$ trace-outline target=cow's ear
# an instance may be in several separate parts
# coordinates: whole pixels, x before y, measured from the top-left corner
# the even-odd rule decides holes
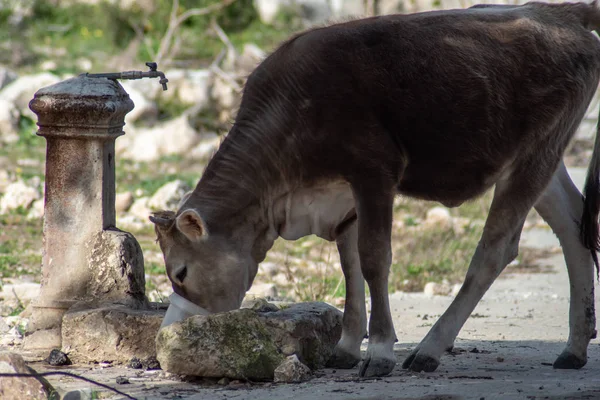
[[[188,209],[180,213],[176,220],[177,229],[185,235],[191,242],[199,242],[208,236],[208,231],[206,225],[198,212],[193,209]]]

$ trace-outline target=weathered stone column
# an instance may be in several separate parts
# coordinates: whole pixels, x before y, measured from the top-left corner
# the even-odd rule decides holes
[[[44,242],[40,298],[30,306],[31,317],[25,344],[29,350],[61,347],[61,323],[63,315],[75,303],[116,303],[138,308],[146,305],[143,258],[140,246],[132,235],[115,229],[115,139],[123,134],[124,116],[135,107],[128,95],[117,81],[79,76],[39,90],[30,103],[30,108],[38,117],[38,135],[45,137],[47,142],[45,187]]]

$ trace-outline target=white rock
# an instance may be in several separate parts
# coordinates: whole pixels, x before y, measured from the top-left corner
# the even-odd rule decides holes
[[[180,180],[175,180],[164,185],[156,191],[154,195],[150,199],[147,206],[152,210],[172,210],[176,209],[180,201],[190,189],[186,183]]]
[[[213,73],[208,70],[191,70],[186,72],[182,80],[178,82],[175,87],[180,101],[186,104],[191,104],[200,109],[206,108],[210,102],[209,89],[214,78]]]
[[[5,300],[11,300],[15,299],[24,302],[29,302],[35,299],[39,296],[40,288],[40,283],[22,282],[24,283],[7,284],[2,286],[2,290],[0,293],[0,297]]]
[[[452,286],[451,295],[455,297],[458,293],[460,290],[462,286],[461,284],[455,284]]]
[[[452,223],[452,218],[447,208],[438,206],[431,209],[427,211],[425,222],[422,224],[426,227],[430,228],[434,228],[445,229],[450,227]]]
[[[0,334],[3,334],[9,331],[10,329],[9,325],[5,322],[4,318],[0,316]]]
[[[120,216],[117,217],[117,226],[131,232],[141,231],[150,226],[150,222],[148,220],[148,215],[145,220],[130,214],[126,215]]]
[[[21,114],[35,120],[37,119],[34,113],[29,109],[28,105],[30,100],[33,99],[35,93],[40,89],[54,84],[60,81],[59,77],[48,72],[44,72],[34,75],[22,76],[3,88],[0,92],[0,98],[12,103],[15,105]]]
[[[141,220],[147,220],[151,214],[151,210],[148,205],[150,198],[148,197],[141,197],[134,201],[129,210],[129,214]],[[123,221],[124,217],[119,220]]]
[[[41,197],[40,193],[35,188],[28,185],[21,181],[19,181],[6,186],[5,192],[0,201],[0,214],[3,214],[21,207],[26,210],[31,206],[33,202]]]
[[[55,70],[58,66],[58,65],[55,61],[51,60],[45,60],[39,66],[42,71],[48,71]]]
[[[11,70],[0,66],[0,89],[4,88],[6,86],[12,82],[17,79],[17,74]]]
[[[11,102],[4,98],[0,97],[0,142],[8,143],[12,143],[18,140],[19,136],[19,123],[20,113],[16,106]]]
[[[1,169],[0,170],[0,193],[4,193],[6,189],[10,184],[11,183],[11,179],[10,175],[7,170]]]
[[[450,294],[452,290],[448,282],[439,283],[433,282],[428,282],[424,287],[423,291],[426,296],[431,297],[438,295],[439,296],[446,296]]]
[[[266,24],[270,24],[273,23],[277,15],[280,11],[283,5],[289,5],[290,1],[272,0],[254,0],[254,6],[258,14],[261,21]]]
[[[126,134],[116,142],[116,150],[119,156],[137,161],[156,161],[162,156],[178,154],[187,154],[194,145],[199,141],[201,137],[198,133],[190,124],[187,116],[183,115],[172,120],[158,124],[151,128],[128,128]]]
[[[32,204],[27,216],[28,219],[39,219],[43,217],[44,215],[45,200],[42,197],[41,199],[35,200]]]
[[[126,192],[122,193],[117,193],[115,199],[115,208],[117,213],[122,213],[127,211],[132,205],[134,201],[134,197],[132,193],[130,192]]]
[[[220,107],[225,109],[229,109],[233,108],[238,100],[238,94],[235,88],[227,81],[219,77],[215,79],[212,87],[211,96]]]
[[[266,53],[262,49],[256,45],[252,43],[245,43],[242,52],[236,61],[236,67],[239,74],[243,75],[247,75],[255,69],[262,60],[266,57]]]
[[[131,85],[126,82],[121,82],[135,106],[133,110],[126,114],[125,119],[125,124],[133,124],[134,122],[142,120],[147,121],[155,121],[158,114],[158,110],[156,104],[146,98],[144,92]]]
[[[188,155],[189,158],[199,160],[205,160],[211,158],[217,150],[220,145],[221,141],[221,137],[215,133],[209,132],[211,133],[203,133],[203,139],[192,149]]]
[[[251,297],[271,298],[272,299],[278,297],[278,290],[276,285],[272,283],[254,283],[251,288],[247,291],[246,296]]]
[[[91,60],[87,58],[78,58],[76,61],[76,65],[79,70],[83,72],[91,72],[92,68],[93,68],[93,64]]]
[[[295,354],[287,357],[274,371],[274,382],[291,383],[300,383],[309,380],[311,376],[311,372],[309,368],[301,362]]]

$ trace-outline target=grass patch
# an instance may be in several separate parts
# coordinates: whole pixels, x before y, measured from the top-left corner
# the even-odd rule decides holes
[[[0,278],[17,277],[23,275],[39,275],[41,271],[42,227],[42,220],[30,220],[22,215],[14,214],[4,215],[0,216]]]

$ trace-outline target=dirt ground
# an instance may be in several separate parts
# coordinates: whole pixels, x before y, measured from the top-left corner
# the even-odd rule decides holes
[[[531,274],[517,273],[510,266],[487,293],[461,331],[452,353],[445,354],[437,371],[433,373],[412,373],[401,369],[401,363],[410,351],[425,335],[435,321],[452,301],[450,296],[428,297],[421,293],[396,293],[391,295],[390,301],[399,343],[396,347],[399,364],[390,376],[378,379],[357,379],[357,370],[335,370],[327,369],[316,372],[312,380],[299,384],[284,384],[237,382],[219,383],[215,380],[185,381],[158,370],[145,371],[107,365],[83,366],[71,366],[63,370],[74,372],[114,387],[137,399],[184,399],[189,400],[212,399],[291,399],[295,400],[324,399],[330,400],[423,399],[600,399],[600,341],[594,338],[589,346],[588,363],[582,370],[554,370],[551,364],[562,350],[568,336],[568,315],[569,285],[562,253],[556,254],[540,262],[549,266],[540,273]],[[559,243],[550,230],[535,228],[523,233],[521,245],[555,251]],[[82,389],[89,394],[92,388],[102,398],[121,399],[125,398],[83,382],[64,377],[48,377],[49,381],[57,388],[63,390]],[[30,365],[40,372],[50,370],[44,362],[34,362]],[[117,384],[118,377],[127,377],[129,384]]]

